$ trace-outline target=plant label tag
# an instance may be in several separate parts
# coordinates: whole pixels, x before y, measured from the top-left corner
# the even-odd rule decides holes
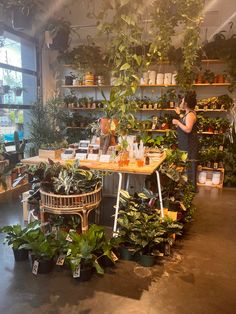
[[[32,268],[32,273],[35,275],[37,275],[38,271],[39,263],[37,260],[35,260]]]
[[[56,226],[52,226],[51,231],[51,233],[57,236],[57,234],[58,230]]]
[[[90,160],[97,161],[98,159],[98,155],[96,154],[88,154],[88,155],[87,159]]]
[[[72,238],[70,236],[70,232],[75,232],[75,230],[74,229],[70,229],[68,234],[66,238],[66,241],[71,242],[73,242]]]
[[[220,145],[219,148],[220,151],[224,151],[222,150],[224,149],[222,145]]]
[[[79,278],[80,276],[80,264],[75,270],[73,273],[73,278]]]
[[[118,258],[114,252],[112,250],[111,253],[111,257],[114,263],[115,262],[119,259]]]
[[[104,155],[100,155],[99,161],[102,162],[104,162],[109,163],[110,161],[111,156],[110,155],[106,155],[102,154]]]
[[[165,256],[169,256],[171,252],[170,251],[170,244],[169,243],[165,243],[164,250],[164,254]]]
[[[66,241],[71,242],[73,241],[71,238],[69,234],[68,234],[66,238]]]
[[[61,266],[63,266],[65,261],[65,255],[60,255],[57,260],[56,265]]]
[[[69,256],[71,253],[71,249],[68,249],[66,256]]]

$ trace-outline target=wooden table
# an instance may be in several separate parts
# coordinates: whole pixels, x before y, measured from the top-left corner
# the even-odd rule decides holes
[[[146,175],[150,175],[155,172],[157,177],[157,182],[159,198],[161,214],[161,217],[164,217],[163,203],[162,198],[161,188],[160,177],[158,169],[163,162],[166,158],[165,151],[157,162],[153,162],[149,165],[145,165],[142,167],[137,167],[136,162],[132,162],[127,166],[119,167],[117,163],[113,162],[101,162],[97,161],[81,160],[80,163],[81,166],[85,166],[92,170],[107,171],[115,173],[118,173],[119,177],[118,189],[117,193],[116,208],[114,221],[113,232],[116,233],[117,229],[117,221],[119,208],[121,185],[122,187],[123,174],[133,174]],[[37,156],[21,160],[23,164],[31,165],[35,165],[41,163],[41,162],[48,163],[48,159]],[[51,159],[55,162],[59,162],[63,164],[70,162],[71,161],[67,161],[59,159]],[[129,181],[129,176],[126,185],[126,189],[128,189]]]

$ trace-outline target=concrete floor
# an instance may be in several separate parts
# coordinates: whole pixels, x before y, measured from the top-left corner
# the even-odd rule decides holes
[[[51,275],[40,275],[36,277],[31,274],[28,263],[14,264],[11,249],[0,244],[0,314],[42,314],[52,314],[56,313],[71,314],[159,314],[231,314],[236,313],[236,229],[235,225],[236,217],[236,189],[230,189],[218,190],[203,188],[195,198],[197,209],[195,216],[195,221],[191,224],[182,240],[177,242],[170,257],[160,260],[159,264],[150,269],[141,267],[133,262],[119,262],[115,268],[110,270],[102,277],[94,275],[90,282],[78,283],[73,280],[68,271],[55,270]],[[18,197],[9,195],[0,201],[0,226],[22,222],[21,207]]]

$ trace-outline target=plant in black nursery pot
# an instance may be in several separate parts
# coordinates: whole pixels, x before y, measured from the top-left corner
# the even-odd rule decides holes
[[[98,261],[102,256],[106,256],[112,260],[111,252],[107,245],[105,237],[104,229],[96,225],[92,225],[87,232],[79,235],[76,232],[72,231],[69,234],[72,240],[70,244],[66,259],[70,266],[73,274],[73,278],[77,279],[79,281],[86,281],[90,280],[92,276],[92,271],[94,267],[99,275],[105,274],[103,269]]]
[[[31,255],[30,253],[31,258],[32,268],[37,264],[37,273],[41,274],[45,274],[51,272],[53,269],[54,264],[54,260],[53,260],[56,255],[58,251],[57,242],[53,236],[49,234],[50,235],[46,235],[40,230],[35,234],[29,234],[26,239],[27,243],[23,245],[23,247],[31,251]]]
[[[20,225],[6,226],[0,228],[0,232],[2,233],[6,233],[7,234],[5,238],[4,243],[6,243],[10,246],[12,247],[15,259],[15,261],[23,261],[28,259],[28,248],[23,247],[27,242],[26,237],[27,239],[27,234],[31,233],[29,232],[34,232],[39,229],[39,225],[37,221],[32,223],[28,224],[28,226],[24,228],[23,229]]]

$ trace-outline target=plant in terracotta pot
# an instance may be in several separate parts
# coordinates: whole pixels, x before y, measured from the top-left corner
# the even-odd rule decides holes
[[[170,129],[171,122],[171,118],[172,119],[170,115],[165,114],[163,117],[160,117],[161,127],[162,130],[166,130]]]
[[[207,83],[210,84],[214,83],[215,78],[215,74],[211,71],[208,69],[206,69],[203,74],[203,75],[202,79],[203,83]]]

